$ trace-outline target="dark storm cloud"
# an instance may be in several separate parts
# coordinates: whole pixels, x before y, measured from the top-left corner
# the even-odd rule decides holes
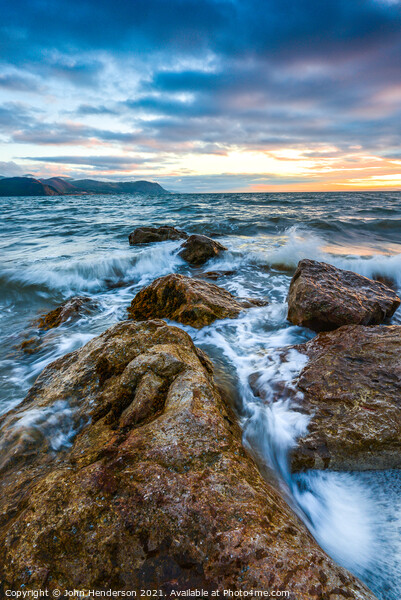
[[[102,125],[95,127],[82,123],[63,123],[54,116],[37,121],[19,109],[0,108],[0,122],[6,123],[11,141],[34,144],[84,144],[89,140],[131,146],[138,152],[153,143],[156,150],[178,151],[189,143],[193,152],[224,152],[223,147],[235,146],[249,149],[332,144],[342,149],[354,143],[378,151],[401,143],[400,108],[389,92],[399,81],[401,69],[401,3],[382,0],[196,0],[58,0],[15,0],[4,8],[0,34],[0,60],[6,68],[19,67],[18,76],[0,75],[0,87],[22,91],[28,89],[34,80],[55,92],[68,82],[81,94],[77,108],[68,108],[74,121],[106,116],[118,120],[122,131],[110,130]],[[128,93],[131,74],[135,73],[132,95]]]
[[[125,0],[74,0],[55,2],[51,0],[15,0],[4,9],[2,51],[13,48],[16,57],[24,60],[44,48],[56,48],[61,51],[82,50],[107,50],[138,53],[156,50],[188,53],[207,48],[224,55],[248,54],[267,55],[271,61],[273,51],[278,59],[295,51],[306,56],[324,55],[334,59],[352,53],[358,54],[390,40],[399,33],[400,10],[397,4],[376,0],[263,0],[168,0],[136,0],[132,3]]]

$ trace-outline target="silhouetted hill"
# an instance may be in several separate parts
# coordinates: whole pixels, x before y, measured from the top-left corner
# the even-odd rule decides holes
[[[35,179],[28,176],[24,177],[0,178],[0,196],[40,196],[84,194],[118,194],[123,193],[156,194],[169,194],[166,190],[156,183],[145,181],[117,182],[106,182],[88,179],[78,180],[73,180],[69,178],[57,177],[45,179]]]
[[[169,193],[157,183],[145,181],[117,182],[106,182],[88,179],[81,180],[72,180],[70,183],[81,190],[91,193],[106,194],[131,193],[156,194],[165,194]]]
[[[58,191],[50,185],[47,185],[36,179],[25,177],[12,177],[10,178],[6,178],[0,179],[0,196],[55,196],[59,195]]]
[[[61,177],[54,177],[47,179],[39,179],[43,184],[51,186],[59,192],[59,194],[77,194],[82,193],[82,190],[73,185],[70,181]]]

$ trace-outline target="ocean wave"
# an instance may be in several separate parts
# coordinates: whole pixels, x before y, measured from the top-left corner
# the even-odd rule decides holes
[[[329,263],[339,268],[353,271],[370,278],[384,277],[395,282],[396,286],[401,288],[401,254],[380,254],[371,249],[354,247],[339,243],[336,246],[336,251],[332,252],[328,249],[326,240],[307,229],[293,226],[287,232],[287,239],[283,244],[275,248],[265,251],[250,252],[248,258],[243,255],[242,259],[260,266],[264,265],[286,269],[290,271],[295,269],[299,261],[303,259],[311,259]]]
[[[178,242],[165,242],[165,243],[138,250],[116,251],[106,256],[96,256],[95,258],[78,260],[72,259],[56,265],[44,262],[25,268],[21,267],[17,269],[7,268],[0,270],[0,288],[2,295],[13,295],[17,296],[35,293],[39,295],[48,295],[57,291],[64,296],[82,292],[95,293],[122,283],[143,285],[161,275],[173,272],[182,261],[177,255]]]

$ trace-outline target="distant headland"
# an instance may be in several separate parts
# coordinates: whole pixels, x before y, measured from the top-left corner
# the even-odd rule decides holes
[[[169,192],[156,183],[143,180],[122,182],[101,181],[89,179],[74,180],[69,178],[59,177],[54,177],[46,179],[36,179],[31,176],[25,176],[21,177],[6,177],[0,178],[0,197],[10,196],[52,196],[67,195],[90,194],[115,194],[130,193],[149,194],[153,195],[160,194],[168,194]]]

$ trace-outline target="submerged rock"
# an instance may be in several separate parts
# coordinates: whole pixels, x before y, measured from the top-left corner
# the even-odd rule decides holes
[[[40,329],[46,330],[58,327],[63,323],[73,318],[78,318],[83,315],[91,312],[97,305],[95,301],[89,297],[78,296],[69,299],[53,310],[41,316],[35,323]]]
[[[227,248],[221,244],[206,236],[202,235],[191,235],[181,247],[182,249],[178,255],[191,265],[196,266],[202,265],[210,259],[216,257],[223,251],[227,250]]]
[[[264,480],[241,444],[241,434],[213,381],[211,363],[184,332],[161,321],[119,323],[83,347],[48,366],[34,384],[23,404],[1,418],[0,511],[0,579],[4,589],[59,589],[63,594],[66,589],[128,590],[156,589],[165,594],[190,588],[208,590],[289,590],[289,600],[337,599],[374,600],[374,596],[361,583],[327,557],[275,489]],[[70,428],[79,431],[59,453],[52,452],[48,439],[61,433],[54,427],[59,403],[69,412]],[[47,413],[52,424],[37,420],[35,430],[35,415]],[[30,436],[25,432],[30,422]]]
[[[309,342],[296,348],[310,359],[298,378],[297,389],[303,393],[302,409],[311,415],[308,432],[299,442],[292,455],[292,466],[294,470],[310,468],[327,468],[341,470],[357,470],[401,468],[401,326],[344,326],[333,332],[322,333]]]
[[[197,274],[197,277],[201,279],[209,279],[215,281],[216,281],[221,278],[228,276],[235,275],[237,271],[231,270],[226,270],[224,271],[209,271]]]
[[[134,245],[165,241],[170,240],[179,240],[188,238],[188,235],[182,231],[170,226],[162,226],[157,228],[151,227],[141,227],[134,230],[129,236],[129,244]]]
[[[155,280],[148,286],[139,291],[128,309],[129,317],[136,320],[143,320],[155,318],[166,318],[198,328],[208,325],[217,319],[237,317],[241,311],[252,306],[267,305],[267,301],[238,299],[231,295],[228,291],[213,284],[178,274],[170,274]]]
[[[316,331],[325,331],[332,330],[343,325],[357,324],[370,325],[380,324],[387,318],[391,317],[400,304],[400,299],[395,292],[384,284],[367,278],[353,272],[340,269],[328,264],[306,259],[300,261],[291,282],[288,297],[288,320],[293,324],[308,327]]]

